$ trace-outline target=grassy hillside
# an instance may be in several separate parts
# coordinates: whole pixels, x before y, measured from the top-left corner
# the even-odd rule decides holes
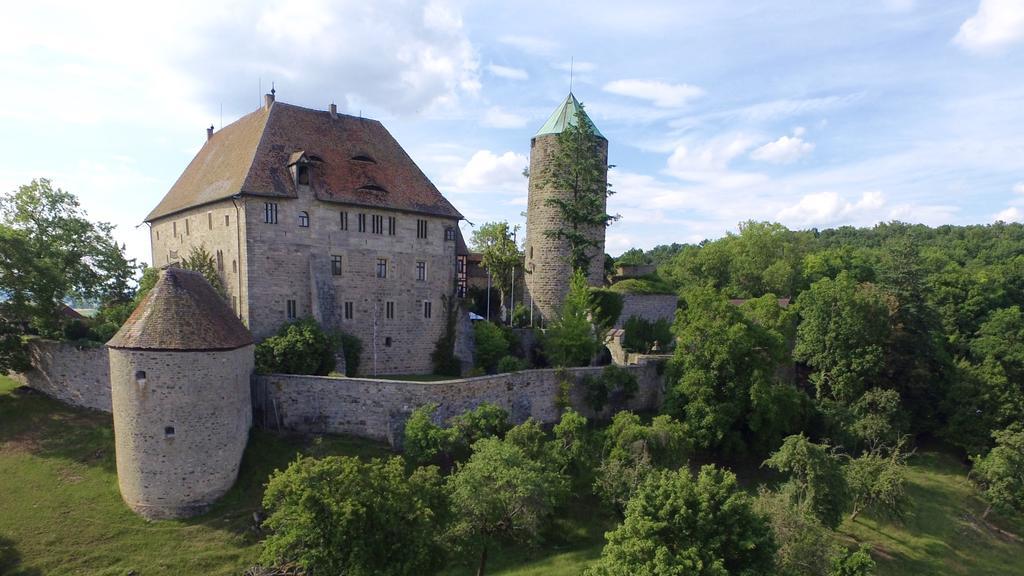
[[[117,488],[110,417],[99,413],[71,409],[37,394],[15,390],[12,380],[0,378],[0,575],[122,575],[133,569],[141,576],[180,574],[237,575],[256,561],[259,537],[252,522],[268,473],[287,464],[298,453],[370,456],[387,454],[385,445],[334,437],[310,441],[286,440],[255,432],[247,452],[239,484],[206,516],[186,521],[148,522],[134,515],[121,502]],[[850,543],[864,541],[874,546],[880,575],[962,574],[1024,575],[1024,544],[1016,534],[1024,534],[1024,521],[991,518],[992,524],[979,521],[982,505],[966,480],[966,468],[954,459],[936,452],[925,452],[913,459],[910,490],[913,501],[909,515],[901,522],[864,516],[843,525],[840,532]],[[492,574],[508,576],[574,575],[600,554],[604,532],[614,524],[606,515],[594,516],[595,506],[579,503],[551,528],[547,546],[540,550],[501,550],[491,556]],[[472,575],[476,558],[457,559],[446,573],[450,576]]]

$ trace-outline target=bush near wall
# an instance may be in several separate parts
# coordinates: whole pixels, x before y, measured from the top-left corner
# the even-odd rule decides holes
[[[263,341],[256,346],[256,368],[259,373],[273,373],[315,375],[327,375],[335,368],[335,352],[338,346],[338,339],[324,331],[315,319],[307,317],[285,325],[279,330],[278,334]]]

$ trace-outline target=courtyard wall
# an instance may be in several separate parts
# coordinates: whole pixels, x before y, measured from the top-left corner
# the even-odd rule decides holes
[[[32,340],[27,343],[33,368],[25,373],[10,375],[15,381],[72,406],[87,408],[111,413],[112,408],[108,353],[106,347],[79,347],[72,343],[44,340]]]

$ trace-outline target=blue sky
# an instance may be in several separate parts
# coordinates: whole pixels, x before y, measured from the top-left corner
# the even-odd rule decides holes
[[[274,2],[49,2],[42,0],[7,7],[0,25],[0,191],[42,176],[79,195],[90,216],[115,223],[132,256],[148,261],[148,235],[140,224],[204,142],[206,126],[227,124],[258,106],[261,91],[274,82],[279,100],[324,110],[334,100],[342,111],[381,119],[435,183],[473,224],[502,219],[522,222],[530,138],[569,90],[569,60],[574,60],[573,90],[610,142],[612,211],[623,215],[608,231],[608,252],[719,237],[749,219],[780,221],[793,228],[865,225],[895,219],[932,225],[1024,221],[1024,0],[808,2],[534,2],[278,0]]]

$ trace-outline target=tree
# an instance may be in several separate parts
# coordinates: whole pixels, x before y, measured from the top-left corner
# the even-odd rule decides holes
[[[501,311],[506,309],[506,299],[512,286],[514,269],[523,265],[523,256],[516,243],[515,235],[520,226],[511,227],[507,221],[485,223],[471,235],[471,243],[474,250],[482,255],[481,264],[489,273],[492,283],[499,291]]]
[[[0,317],[0,374],[22,372],[27,371],[32,367],[27,349],[24,345],[20,329]]]
[[[213,287],[218,294],[223,298],[227,299],[227,293],[217,269],[217,264],[213,255],[205,249],[205,245],[193,246],[190,251],[182,261],[182,268],[200,273]]]
[[[711,466],[703,466],[695,477],[686,468],[676,471],[658,470],[651,473],[630,501],[622,525],[606,535],[607,541],[599,561],[584,573],[590,576],[653,576],[658,575],[691,576],[725,576],[729,574],[752,576],[774,574],[774,556],[776,547],[767,520],[754,511],[752,498],[739,488],[734,473]]]
[[[475,357],[476,365],[489,373],[494,372],[500,359],[508,354],[510,347],[509,339],[502,327],[488,321],[474,322]]]
[[[867,452],[849,462],[844,469],[851,496],[851,520],[855,520],[861,512],[871,509],[898,517],[902,516],[907,497],[905,492],[906,474],[906,460],[908,455],[903,449],[902,439],[896,446]]]
[[[471,445],[481,439],[493,437],[503,437],[510,428],[507,411],[493,404],[483,403],[473,409],[449,419],[448,427],[442,427],[435,423],[438,404],[428,404],[415,409],[406,423],[404,432],[403,449],[410,460],[416,463],[426,463],[441,462],[447,469],[457,461],[464,460],[469,454]]]
[[[801,393],[792,385],[779,382],[778,368],[785,356],[783,335],[753,322],[713,288],[694,288],[684,292],[685,309],[680,313],[675,327],[677,342],[670,373],[669,386],[664,410],[682,420],[697,447],[707,449],[717,448],[736,453],[752,450],[764,454],[799,427],[802,417]]]
[[[842,272],[833,280],[826,277],[816,282],[797,299],[801,320],[798,329],[794,357],[806,363],[814,369],[810,380],[815,384],[819,398],[825,398],[848,404],[859,398],[866,389],[876,383],[885,365],[885,349],[890,333],[889,319],[891,300],[880,290],[871,284],[858,284],[849,274]]]
[[[275,336],[268,338],[256,346],[255,355],[257,372],[264,373],[307,374],[327,375],[335,368],[335,355],[338,345],[336,338],[325,332],[313,318],[306,317],[284,325]]]
[[[441,478],[436,468],[420,468],[407,475],[401,458],[376,459],[366,464],[353,457],[300,458],[283,471],[276,471],[270,478],[262,501],[269,514],[263,525],[271,532],[264,542],[262,561],[277,565],[293,561],[311,574],[392,575],[415,575],[434,572],[444,565],[445,554],[437,536],[443,530],[446,504]]]
[[[559,227],[543,231],[546,237],[565,242],[569,249],[568,259],[574,270],[587,275],[593,257],[604,257],[603,253],[598,252],[602,244],[596,239],[603,238],[604,229],[619,217],[606,213],[607,197],[613,193],[606,177],[609,166],[605,164],[601,141],[580,104],[575,123],[570,121],[558,137],[558,145],[549,165],[541,176],[546,185],[563,194],[545,199],[545,205],[556,209]],[[601,234],[595,234],[594,230],[600,230]]]
[[[41,335],[52,337],[59,335],[61,326],[58,312],[63,300],[70,297],[102,301],[127,299],[130,294],[130,283],[136,271],[135,262],[125,257],[123,248],[113,240],[111,224],[89,221],[74,194],[53,188],[48,179],[38,179],[0,198],[0,292],[7,296],[5,316],[30,322]]]
[[[534,542],[538,540],[543,526],[564,490],[565,478],[539,462],[530,458],[522,448],[497,438],[486,438],[473,444],[471,457],[449,477],[446,484],[453,516],[451,537],[462,546],[479,550],[477,576],[484,576],[489,547],[501,542]]]
[[[1019,423],[1006,429],[992,433],[997,445],[984,456],[976,456],[972,458],[974,467],[971,474],[972,479],[981,487],[983,496],[988,504],[983,517],[987,516],[992,509],[1005,513],[1020,512],[1024,511],[1024,429]]]
[[[585,366],[589,363],[598,350],[598,342],[590,318],[592,304],[590,291],[585,274],[577,270],[570,281],[570,286],[558,318],[548,326],[543,338],[544,351],[554,366],[561,367]]]
[[[755,510],[768,519],[777,548],[775,559],[776,563],[777,576],[824,576],[828,571],[834,548],[830,531],[802,504],[794,501],[785,493],[773,492],[761,487],[755,502]]]
[[[841,523],[844,512],[850,507],[850,499],[847,484],[840,461],[827,445],[820,445],[811,442],[802,434],[787,437],[780,448],[769,457],[763,464],[788,476],[788,481],[782,488],[782,494],[790,498],[797,506],[808,509],[824,526],[834,529]]]

